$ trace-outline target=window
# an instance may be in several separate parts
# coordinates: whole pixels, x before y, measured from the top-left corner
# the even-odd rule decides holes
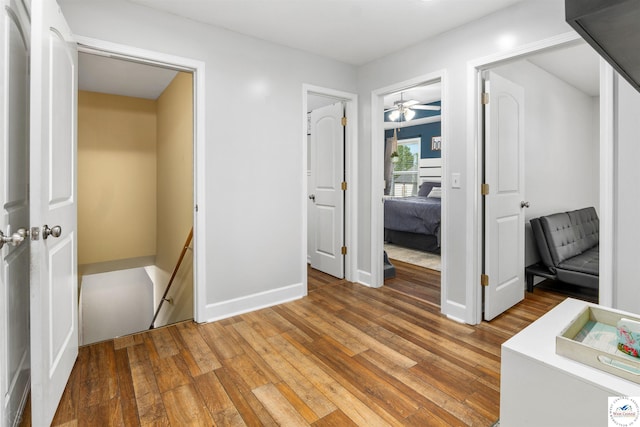
[[[392,162],[393,168],[391,192],[393,196],[402,197],[416,195],[418,190],[419,164],[420,156],[421,138],[412,138],[410,139],[398,140],[397,149],[398,156]]]

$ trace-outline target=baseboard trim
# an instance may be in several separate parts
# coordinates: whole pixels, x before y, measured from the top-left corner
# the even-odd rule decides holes
[[[373,287],[372,284],[372,277],[371,273],[362,270],[358,270],[358,275],[357,280],[356,282],[365,286],[369,287]]]
[[[449,300],[447,300],[442,308],[442,313],[452,320],[462,323],[468,323],[464,320],[466,313],[466,306],[456,302]]]
[[[242,297],[207,305],[204,317],[209,322],[220,320],[234,316],[288,302],[302,298],[307,293],[303,283],[297,283],[291,285]]]

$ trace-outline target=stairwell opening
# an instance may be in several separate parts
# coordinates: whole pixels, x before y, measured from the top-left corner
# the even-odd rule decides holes
[[[194,185],[193,148],[193,74],[85,53],[80,53],[79,59],[78,132],[78,235],[79,315],[81,344],[87,344],[148,329],[172,276],[174,281],[154,323],[155,327],[193,318],[194,296],[193,245],[188,243],[180,268],[173,274],[189,232],[193,227]],[[113,70],[113,66],[145,67],[137,71],[143,80],[154,80],[157,72],[165,75],[165,82],[155,96],[129,92],[121,82],[132,80],[133,71],[97,73],[96,68]],[[96,80],[113,79],[101,86],[90,82]]]

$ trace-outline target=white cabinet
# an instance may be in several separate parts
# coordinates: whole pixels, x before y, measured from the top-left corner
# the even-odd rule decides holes
[[[556,307],[502,345],[500,421],[500,427],[518,427],[589,426],[600,427],[608,425],[608,396],[640,396],[640,385],[556,354],[555,347],[556,336],[586,307],[592,304],[572,299],[567,299]]]

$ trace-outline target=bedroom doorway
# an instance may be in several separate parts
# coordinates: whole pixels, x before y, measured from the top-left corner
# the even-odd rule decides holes
[[[600,213],[600,188],[601,184],[600,163],[601,142],[600,124],[604,122],[600,116],[600,58],[583,40],[579,39],[552,45],[515,58],[507,58],[478,68],[509,80],[524,89],[524,150],[523,197],[515,201],[518,206],[523,205],[524,235],[520,247],[524,254],[524,264],[519,274],[524,275],[524,267],[540,262],[540,258],[529,220],[540,216],[592,206]],[[572,292],[568,295],[580,298],[580,292],[587,296],[588,290],[580,290],[537,278],[536,285],[558,292]],[[487,291],[482,299],[481,295],[476,299],[478,320],[487,309]],[[481,259],[485,260],[483,249],[496,239],[494,234],[486,235],[480,249]],[[486,176],[491,170],[487,162],[481,161],[478,170]],[[489,288],[493,281],[489,271]],[[482,212],[478,220],[482,224]],[[489,93],[489,104],[493,97]]]
[[[443,163],[442,154],[442,81],[438,79],[402,88],[383,95],[384,115],[383,168],[384,184],[383,242],[385,267],[385,285],[395,290],[440,306],[441,296],[441,235]],[[396,273],[395,264],[401,264],[403,273]],[[411,271],[410,276],[406,277],[406,271]]]

